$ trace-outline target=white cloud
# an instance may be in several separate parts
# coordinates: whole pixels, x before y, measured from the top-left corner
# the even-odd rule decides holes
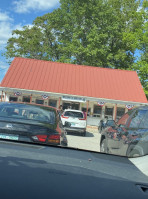
[[[8,39],[12,36],[12,31],[18,29],[18,30],[22,30],[23,25],[21,24],[14,24],[14,20],[13,19],[9,17],[9,15],[0,11],[0,50],[4,49],[4,47],[7,43]],[[32,25],[31,24],[27,24],[28,27],[32,27]]]
[[[30,10],[39,11],[43,11],[48,10],[55,7],[59,6],[59,0],[17,0],[13,2],[14,6],[15,6],[15,10],[14,11],[18,13],[26,13],[32,11]]]
[[[0,48],[1,48],[6,44],[8,39],[12,36],[12,30],[19,29],[23,28],[22,27],[21,24],[15,25],[14,24],[9,22],[10,21],[3,21],[5,22],[0,22]]]
[[[13,19],[8,15],[8,13],[0,11],[0,44],[1,48],[3,44],[4,45],[9,37],[11,36],[11,23],[13,23]]]
[[[1,12],[0,10],[0,22],[8,21],[12,21],[13,19],[9,17],[9,15],[5,12]]]
[[[10,65],[2,61],[0,61],[0,70],[7,70],[9,66]]]
[[[0,22],[0,45],[2,45],[6,44],[6,43],[8,39],[11,35],[11,30],[12,32],[11,25],[9,22]]]
[[[6,63],[2,61],[0,61],[0,82],[1,82],[9,67],[9,64]]]

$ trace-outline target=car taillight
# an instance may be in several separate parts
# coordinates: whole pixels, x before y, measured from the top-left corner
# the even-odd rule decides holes
[[[55,144],[60,144],[60,135],[50,135],[48,138],[48,143]]]
[[[61,115],[62,118],[66,119],[70,118],[63,115]]]
[[[47,138],[47,135],[36,135],[31,137],[34,139],[32,140],[36,141],[45,142]]]
[[[60,139],[60,135],[51,135],[47,138],[50,139],[56,139],[54,140],[59,139]]]

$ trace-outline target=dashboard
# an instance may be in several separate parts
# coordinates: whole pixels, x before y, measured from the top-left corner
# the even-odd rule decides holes
[[[0,141],[0,190],[1,188],[0,194],[1,198],[13,198],[17,199],[30,198],[63,198],[67,199],[82,198],[88,199],[93,198],[93,199],[97,198],[135,198],[139,199],[148,197],[148,177],[141,172],[128,158],[86,151],[76,149],[64,148],[52,146],[46,146],[34,144],[28,144],[4,141]]]

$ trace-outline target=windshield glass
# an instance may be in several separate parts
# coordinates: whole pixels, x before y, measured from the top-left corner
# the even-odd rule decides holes
[[[0,47],[1,51],[0,58],[0,139],[35,144],[41,144],[48,146],[53,146],[78,149],[100,153],[121,156],[131,158],[140,157],[148,155],[148,38],[148,3],[144,0],[119,0],[58,0],[52,1],[30,0],[10,0],[12,1],[5,0],[1,6],[0,11]]]

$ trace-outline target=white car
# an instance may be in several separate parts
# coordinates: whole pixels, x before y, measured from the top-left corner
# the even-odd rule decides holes
[[[61,116],[62,123],[65,128],[66,131],[69,132],[78,132],[83,136],[87,135],[86,134],[86,127],[87,123],[86,118],[86,114],[84,112],[77,110],[69,109],[65,109],[62,115]]]

